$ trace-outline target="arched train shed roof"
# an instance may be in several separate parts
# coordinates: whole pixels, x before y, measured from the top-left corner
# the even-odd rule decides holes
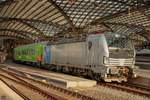
[[[126,35],[136,41],[150,41],[150,1],[148,0],[0,0],[0,36],[5,37],[12,37],[31,40],[35,41],[36,40],[43,40],[49,37],[60,36],[66,34],[70,35],[81,34],[88,28],[94,26],[102,25],[110,29],[115,32]]]

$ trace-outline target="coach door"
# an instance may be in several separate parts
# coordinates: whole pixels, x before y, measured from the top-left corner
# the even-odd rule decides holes
[[[98,58],[98,54],[99,52],[98,51],[99,47],[97,43],[96,44],[97,40],[93,38],[89,38],[91,39],[88,39],[87,44],[87,64],[91,67],[93,68],[94,67],[98,64],[99,59]]]
[[[50,64],[51,58],[51,53],[50,46],[46,46],[45,49],[45,62],[46,64]]]

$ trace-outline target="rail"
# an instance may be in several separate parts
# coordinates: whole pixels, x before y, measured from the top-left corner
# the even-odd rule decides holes
[[[39,88],[27,82],[26,82],[23,80],[19,78],[11,73],[8,74],[13,75],[11,76],[21,81],[18,81],[14,79],[13,79],[1,74],[0,75],[1,76],[10,80],[21,85],[26,87],[37,92],[42,95],[42,96],[48,98],[46,99],[57,100],[67,100],[65,98],[55,95],[49,92],[47,92],[43,90],[42,90]],[[4,71],[4,70],[3,69],[3,71]]]
[[[102,84],[98,84],[100,85],[112,88],[124,91],[135,94],[142,96],[146,96],[146,97],[150,98],[150,94],[149,89],[142,88],[141,86],[137,85],[133,84],[135,85],[131,85],[131,83],[129,86],[129,83],[100,83]]]
[[[1,81],[5,84],[17,94],[25,100],[30,100],[30,99],[18,90],[14,87],[15,86],[10,85],[2,79],[0,78]]]

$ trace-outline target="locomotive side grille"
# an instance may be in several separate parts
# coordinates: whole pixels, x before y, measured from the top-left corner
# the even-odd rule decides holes
[[[121,59],[109,58],[108,64],[111,66],[132,66],[133,62],[133,58],[127,59]]]

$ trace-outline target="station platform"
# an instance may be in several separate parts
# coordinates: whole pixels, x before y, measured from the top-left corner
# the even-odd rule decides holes
[[[135,70],[135,71],[137,75],[137,76],[146,77],[144,78],[149,78],[150,80],[150,70],[142,69],[139,69]]]
[[[32,77],[42,79],[42,81],[45,81],[54,85],[59,86],[66,88],[81,87],[92,87],[96,85],[98,83],[94,80],[91,80],[78,77],[73,76],[60,73],[53,72],[49,71],[36,68],[33,68],[29,66],[14,64],[10,63],[12,64],[2,64],[5,65],[10,68],[20,71],[24,73],[29,77]]]
[[[10,88],[1,80],[0,81],[0,100],[25,100],[21,97],[15,92]]]
[[[140,69],[150,70],[150,62],[136,62],[136,66],[139,66]]]

